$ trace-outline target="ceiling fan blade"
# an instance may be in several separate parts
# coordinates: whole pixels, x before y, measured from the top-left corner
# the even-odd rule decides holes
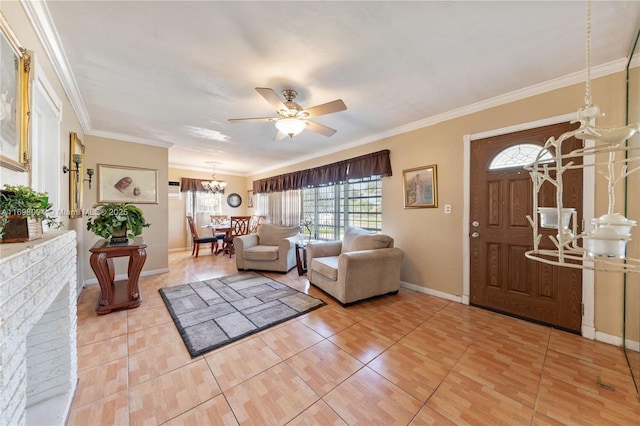
[[[268,88],[254,88],[260,94],[278,111],[283,110],[288,110],[284,104],[280,98],[272,89]]]
[[[307,129],[321,134],[325,136],[329,137],[336,133],[336,130],[320,124],[312,121],[307,121]]]
[[[248,118],[230,119],[227,120],[231,123],[246,122],[261,122],[276,121],[277,119],[273,117],[263,117],[259,118]]]
[[[347,108],[344,102],[340,99],[330,102],[312,107],[304,110],[310,117],[315,117],[336,112],[346,110]]]

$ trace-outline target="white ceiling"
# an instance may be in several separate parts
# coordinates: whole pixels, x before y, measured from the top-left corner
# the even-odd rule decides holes
[[[584,80],[585,58],[585,5],[584,1],[434,2],[356,2],[88,1],[47,1],[45,5],[29,5],[44,31],[57,35],[60,50],[56,53],[55,42],[48,47],[86,133],[137,142],[168,146],[170,166],[211,171],[207,161],[219,161],[217,172],[247,175],[422,126],[435,117],[522,89]],[[592,7],[592,66],[623,68],[633,39],[640,26],[640,1],[595,1]],[[305,108],[341,98],[349,109],[314,120],[338,131],[330,138],[305,130],[297,137],[274,141],[275,130],[273,122],[230,124],[228,118],[276,116],[273,107],[253,89],[268,86],[280,94],[282,89],[294,89],[300,93],[296,101]]]

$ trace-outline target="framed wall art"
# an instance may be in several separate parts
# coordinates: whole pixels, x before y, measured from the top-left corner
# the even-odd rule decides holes
[[[253,208],[254,206],[254,194],[253,190],[248,190],[247,201],[247,207],[249,208]]]
[[[85,147],[75,132],[70,132],[70,150],[69,171],[70,175],[69,179],[70,185],[70,212],[69,216],[71,219],[80,218],[83,216],[82,210],[83,190],[83,179],[85,167]]]
[[[106,203],[111,202],[124,202],[142,204],[158,204],[158,190],[157,179],[158,171],[155,169],[149,169],[115,165],[97,164],[98,192],[98,202]]]
[[[31,65],[30,57],[25,49],[20,44],[3,15],[0,12],[0,70],[0,120],[0,166],[23,172],[28,171],[29,161],[28,127],[29,109],[29,76]]]
[[[432,165],[415,168],[403,170],[403,182],[404,208],[433,208],[437,207],[437,165]]]

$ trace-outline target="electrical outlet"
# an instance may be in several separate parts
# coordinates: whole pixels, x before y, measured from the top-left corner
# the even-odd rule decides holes
[[[452,210],[451,207],[451,205],[447,204],[445,205],[444,206],[444,213],[446,214],[450,214]]]

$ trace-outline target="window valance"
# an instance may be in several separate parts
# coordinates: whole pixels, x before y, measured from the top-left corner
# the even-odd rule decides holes
[[[282,191],[342,183],[350,179],[355,179],[372,176],[392,176],[389,149],[372,153],[313,168],[262,179],[253,182],[253,192],[258,193],[283,192]]]

